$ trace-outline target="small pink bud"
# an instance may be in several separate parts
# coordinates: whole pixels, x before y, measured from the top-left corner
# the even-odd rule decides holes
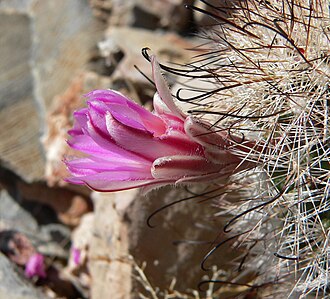
[[[38,253],[34,254],[30,257],[25,266],[25,276],[29,278],[35,277],[36,276],[41,278],[45,278],[46,276],[45,268],[44,263],[44,258],[42,254]]]
[[[71,250],[72,258],[75,265],[79,265],[81,261],[81,251],[77,248],[73,247]]]

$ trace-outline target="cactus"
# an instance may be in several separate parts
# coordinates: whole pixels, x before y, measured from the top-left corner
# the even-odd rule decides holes
[[[196,54],[193,62],[185,66],[174,68],[162,65],[162,69],[185,78],[185,86],[177,91],[176,98],[185,105],[192,107],[188,112],[196,118],[212,123],[211,132],[225,132],[233,144],[230,150],[241,156],[243,161],[250,161],[255,166],[232,176],[226,190],[227,199],[222,198],[218,200],[219,214],[233,215],[225,227],[228,237],[241,252],[241,258],[237,262],[247,284],[265,296],[269,291],[273,298],[326,298],[329,291],[330,255],[329,146],[330,64],[330,29],[328,0],[266,1],[239,1],[226,5],[221,1],[210,2],[201,0],[202,6],[186,6],[209,17],[213,24],[199,34],[206,42],[194,50]],[[215,246],[205,258],[204,265],[208,257],[222,245],[224,241]]]

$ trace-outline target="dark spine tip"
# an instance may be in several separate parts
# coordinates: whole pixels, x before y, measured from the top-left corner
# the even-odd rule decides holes
[[[144,47],[141,51],[144,58],[150,62],[151,62],[151,59],[149,53],[148,55],[148,51],[152,50],[151,49],[147,47]]]

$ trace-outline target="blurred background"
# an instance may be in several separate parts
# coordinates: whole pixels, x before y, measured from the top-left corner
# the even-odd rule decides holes
[[[187,50],[195,47],[203,42],[196,34],[200,28],[207,29],[209,18],[185,8],[183,4],[194,4],[203,9],[207,9],[201,1],[188,0],[0,0],[0,149],[0,278],[0,298],[138,298],[138,291],[149,298],[150,293],[146,290],[147,282],[142,279],[140,271],[146,261],[144,272],[152,285],[173,294],[174,281],[176,290],[185,292],[190,288],[195,289],[205,273],[200,268],[201,260],[210,248],[211,244],[219,235],[220,227],[207,216],[213,213],[210,203],[194,199],[188,203],[181,203],[155,216],[152,220],[156,227],[152,229],[147,226],[146,221],[153,211],[172,201],[194,195],[192,190],[163,188],[144,197],[137,190],[107,194],[92,193],[86,188],[68,185],[62,179],[67,175],[62,159],[73,154],[66,145],[67,131],[72,125],[72,112],[84,106],[83,94],[94,89],[115,89],[149,108],[155,89],[134,66],[138,67],[147,77],[151,78],[151,67],[141,54],[141,48],[149,47],[162,63],[188,63],[194,53]],[[24,277],[24,269],[30,257],[37,252],[44,256],[45,277],[35,276],[28,279]],[[173,83],[175,78],[167,77],[168,83]],[[227,257],[217,257],[218,261]]]

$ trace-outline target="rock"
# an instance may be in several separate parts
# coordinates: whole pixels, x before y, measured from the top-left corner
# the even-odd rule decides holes
[[[31,257],[36,254],[36,250],[27,236],[15,230],[2,230],[0,233],[0,248],[1,252],[5,254],[9,259],[18,265],[25,266],[28,262]]]
[[[12,12],[17,13],[22,13],[24,14],[29,11],[35,0],[1,0],[0,3],[0,10],[8,13]]]
[[[116,198],[120,197],[124,197],[129,201],[133,200],[136,196],[136,190],[112,194],[107,194],[95,193],[95,211],[93,231],[93,237],[90,243],[89,254],[89,261],[88,266],[92,280],[91,289],[91,298],[101,298],[105,299],[118,298],[118,299],[131,298],[132,280],[132,267],[127,258],[129,254],[128,249],[129,244],[128,237],[128,227],[123,223],[122,218],[117,211],[115,207],[116,203]]]
[[[17,271],[13,264],[11,264],[7,258],[0,252],[0,282],[1,280],[0,289],[0,298],[13,299],[45,299],[49,297],[44,294],[39,290],[38,290],[28,281],[21,276]]]
[[[44,225],[38,225],[37,221],[29,211],[21,206],[26,203],[24,197],[21,197],[21,201],[15,199],[5,190],[1,190],[0,195],[0,232],[11,232],[17,235],[18,242],[15,243],[27,244],[26,248],[30,248],[28,244],[30,241],[36,249],[47,256],[61,258],[67,258],[67,253],[61,244],[70,238],[70,233],[69,229],[61,224],[56,223]],[[21,237],[22,241],[19,241]],[[23,240],[27,238],[29,240]]]
[[[95,194],[95,221],[93,230],[94,234],[90,243],[89,260],[89,267],[92,281],[91,290],[91,298],[113,298],[114,294],[118,294],[116,298],[131,298],[141,289],[133,278],[134,268],[129,256],[133,256],[137,264],[147,263],[145,274],[152,284],[162,289],[168,288],[173,277],[177,279],[177,290],[181,291],[190,288],[196,288],[205,272],[200,269],[200,264],[204,256],[210,248],[210,244],[198,244],[211,241],[219,234],[217,230],[213,227],[216,223],[209,224],[209,217],[214,214],[209,204],[200,203],[196,198],[189,202],[177,204],[165,210],[153,219],[152,223],[157,225],[153,230],[146,225],[146,220],[152,212],[166,204],[189,195],[181,189],[164,188],[152,192],[145,199],[137,190],[120,192],[113,194]]]
[[[77,261],[74,256],[72,251],[71,254],[68,266],[69,270],[73,272],[80,268],[83,268],[85,264],[86,266],[88,254],[93,237],[94,225],[95,220],[94,213],[88,213],[82,217],[81,221],[79,225],[72,233],[72,239],[71,237],[72,245],[72,250],[77,250],[79,253],[79,257]]]
[[[66,89],[77,72],[82,71],[86,66],[91,56],[91,51],[100,37],[101,31],[100,25],[93,17],[87,1],[61,0],[55,2],[51,0],[3,0],[0,4],[0,38],[1,42],[0,53],[0,66],[2,73],[0,80],[0,115],[2,122],[0,133],[1,142],[0,149],[1,154],[0,163],[16,173],[28,182],[42,180],[45,160],[40,138],[47,130],[45,122],[45,112],[51,107],[54,97]]]
[[[50,188],[43,183],[27,184],[25,182],[19,181],[17,186],[25,202],[35,202],[40,203],[46,205],[50,207],[55,211],[58,218],[65,224],[71,226],[75,226],[79,223],[81,216],[88,212],[92,210],[92,204],[88,196],[82,195],[70,190],[56,187]]]
[[[10,196],[6,190],[0,190],[0,230],[5,230],[14,229],[22,233],[35,234],[38,232],[38,225],[36,220],[25,210]]]
[[[35,67],[38,86],[37,87],[43,99],[44,105],[49,108],[55,96],[64,91],[69,85],[76,74],[84,69],[91,56],[92,50],[101,36],[102,31],[102,27],[93,17],[87,1],[65,0],[60,0],[55,2],[51,0],[37,0],[33,7],[33,13],[35,21],[35,35],[36,39]],[[49,32],[55,33],[49,39]],[[51,14],[47,13],[51,11]]]
[[[184,4],[192,4],[195,0],[177,0],[163,1],[141,0],[129,0],[125,1],[115,0],[107,0],[103,1],[95,0],[91,0],[91,4],[94,8],[97,16],[104,20],[106,20],[110,26],[126,26],[142,28],[153,30],[156,28],[164,28],[175,31],[180,32],[186,31],[190,25],[191,27],[192,11],[185,8]]]
[[[205,13],[195,10],[193,13],[193,17],[196,24],[198,28],[203,29],[209,30],[212,25],[217,26],[222,23],[222,20],[226,18],[231,17],[230,16],[234,10],[235,5],[240,1],[238,0],[222,0],[220,4],[218,0],[208,0],[208,2],[196,1],[195,6],[200,9],[205,11]],[[213,17],[207,14],[209,13],[215,16],[219,16],[221,19],[217,20]]]
[[[71,252],[68,264],[65,270],[65,272],[70,279],[83,295],[84,293],[86,298],[89,298],[89,294],[91,285],[91,279],[89,271],[87,267],[88,260],[90,247],[93,240],[94,228],[94,221],[95,223],[94,213],[88,213],[82,217],[81,221],[78,227],[76,227],[72,234],[71,243]]]
[[[173,33],[152,32],[147,30],[125,27],[110,27],[106,32],[105,40],[98,44],[102,55],[106,58],[108,64],[114,63],[112,57],[114,53],[122,52],[123,56],[116,66],[114,73],[111,75],[115,86],[119,82],[123,82],[127,84],[133,84],[139,94],[139,89],[144,89],[147,85],[151,91],[150,97],[152,97],[155,91],[153,87],[151,88],[146,79],[134,68],[135,64],[147,77],[151,78],[151,66],[141,54],[141,50],[146,47],[150,48],[153,54],[157,55],[158,59],[164,63],[179,63],[183,64],[190,60],[192,53],[185,49],[192,48],[195,44],[193,40],[185,39]]]
[[[32,27],[32,19],[27,15],[15,13],[7,13],[0,10],[0,38],[1,42],[0,53],[0,68],[2,72],[0,79],[0,117],[2,121],[0,132],[0,137],[1,141],[0,146],[0,163],[13,170],[28,181],[42,177],[43,173],[43,163],[42,152],[39,141],[40,122],[34,99],[34,84],[33,71],[31,67],[31,56],[33,45],[32,45],[30,28]]]
[[[86,104],[83,95],[95,89],[106,89],[110,87],[110,79],[108,78],[102,77],[92,72],[83,72],[72,79],[71,83],[65,91],[54,98],[53,105],[50,107],[46,116],[46,120],[48,129],[42,140],[45,150],[46,159],[45,172],[45,178],[49,186],[68,186],[63,179],[69,175],[63,162],[64,159],[74,154],[74,151],[67,145],[66,141],[69,137],[67,131],[72,128],[73,112],[81,108]]]

